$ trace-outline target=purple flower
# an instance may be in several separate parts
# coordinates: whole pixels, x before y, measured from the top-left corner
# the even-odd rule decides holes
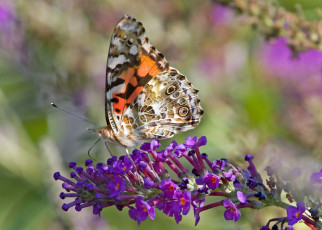
[[[310,179],[311,183],[322,183],[322,170],[321,168],[320,172],[314,173],[311,175]]]
[[[291,82],[295,86],[302,90],[309,92],[316,92],[320,94],[322,93],[322,74],[321,70],[322,62],[322,50],[314,50],[312,49],[305,52],[299,53],[297,57],[293,57],[292,51],[288,46],[284,38],[278,38],[272,43],[266,45],[261,52],[262,63],[267,72],[272,76],[277,77],[284,80],[285,84],[290,85]]]
[[[158,159],[162,162],[165,162],[168,158],[169,155],[167,154],[170,153],[166,150],[161,150],[163,151],[157,152]]]
[[[173,209],[172,207],[174,202],[169,202],[165,200],[164,200],[160,202],[155,206],[158,208],[158,209],[163,211],[167,216],[172,217],[173,215]]]
[[[225,213],[224,211],[224,216],[226,220],[232,220],[236,221],[240,218],[241,214],[240,212],[236,207],[233,202],[230,199],[226,199],[223,201],[223,205],[226,209]]]
[[[144,177],[144,188],[146,189],[150,189],[154,184],[154,182],[147,177]]]
[[[141,147],[140,149],[144,151],[151,152],[155,151],[155,150],[161,146],[161,145],[158,140],[153,140],[149,143],[144,143]]]
[[[232,171],[231,169],[227,172],[224,171],[223,173],[225,177],[228,181],[235,181],[236,179],[235,175],[233,173],[233,169]]]
[[[137,209],[131,206],[129,206],[129,213],[128,211],[130,218],[131,218],[136,221],[137,221],[138,221],[138,223],[140,226],[140,222],[138,220],[137,215]]]
[[[139,196],[136,200],[136,217],[139,225],[140,223],[140,221],[144,221],[149,216],[153,221],[155,217],[155,211],[154,207],[152,207],[145,201],[144,201],[143,197]]]
[[[122,194],[124,192],[125,186],[125,182],[121,176],[115,175],[112,180],[109,181],[106,185],[106,186],[108,189],[108,190],[110,197],[115,197]]]
[[[176,141],[172,141],[172,143],[168,146],[167,146],[165,150],[167,153],[168,155],[168,153],[172,153],[173,151],[177,146],[178,145]]]
[[[195,222],[195,226],[199,223],[200,219],[200,215],[199,208],[203,206],[205,202],[205,198],[201,200],[196,200],[192,201],[192,205],[194,213]]]
[[[224,170],[227,162],[227,159],[221,159],[213,161],[212,165],[212,169],[215,170],[217,169],[221,171]]]
[[[171,179],[164,179],[166,180],[162,180],[160,184],[160,188],[163,192],[164,190],[164,196],[167,198],[173,198],[175,192],[178,187]]]
[[[124,175],[126,172],[130,171],[133,167],[131,160],[130,161],[129,157],[125,156],[123,158],[119,157],[121,158],[114,164],[114,168],[113,168],[115,173]]]
[[[107,165],[109,166],[113,166],[116,161],[117,161],[117,157],[115,156],[113,156],[107,160]]]
[[[267,183],[271,187],[266,187],[265,182],[262,183],[252,176],[258,174],[253,164],[251,155],[246,156],[252,170],[247,171],[235,166],[223,159],[211,163],[206,154],[201,154],[197,143],[201,144],[205,143],[206,138],[187,138],[185,144],[179,145],[174,141],[161,153],[165,161],[161,161],[155,151],[159,144],[156,140],[144,145],[141,149],[147,149],[148,154],[138,150],[133,151],[131,156],[136,163],[134,168],[128,156],[113,157],[107,160],[107,164],[97,163],[95,168],[92,160],[86,160],[84,168],[78,166],[74,161],[68,164],[73,171],[70,175],[71,179],[64,177],[57,171],[54,175],[54,179],[62,181],[62,187],[67,191],[60,194],[60,199],[74,199],[70,202],[62,205],[62,209],[66,211],[72,207],[79,211],[87,207],[92,207],[94,215],[100,215],[103,208],[114,206],[119,210],[129,207],[129,216],[140,224],[150,216],[151,220],[155,218],[155,207],[161,210],[169,217],[174,217],[178,224],[189,211],[191,205],[193,208],[196,226],[199,221],[201,212],[223,205],[226,209],[224,215],[225,219],[237,221],[241,216],[239,208],[262,208],[269,204],[278,204],[280,198],[275,191],[279,189],[278,184],[287,192],[282,177],[271,175]],[[289,207],[287,211],[290,226],[301,219],[318,222],[320,214],[316,207],[310,208],[311,218],[305,219],[302,215],[305,210],[304,202],[298,202],[297,207]],[[212,203],[208,202],[204,207],[205,198],[210,198],[234,197],[235,204],[229,199]],[[181,147],[185,151],[183,159],[174,158],[171,152],[175,150],[181,151]],[[312,175],[312,181],[321,182],[322,170]],[[275,218],[266,223],[268,228],[271,221],[275,221],[282,226],[287,218]],[[190,168],[183,166],[179,160],[183,160],[189,164]],[[187,154],[187,147],[192,145],[193,153]],[[237,192],[227,182],[228,180],[233,182]],[[295,186],[288,189],[293,193]],[[297,170],[290,175],[296,175]],[[315,199],[312,195],[312,204]],[[165,168],[165,164],[170,167]],[[252,200],[247,201],[252,196]]]
[[[229,8],[218,4],[214,4],[211,10],[211,19],[214,24],[224,25],[229,23],[233,17],[233,11]]]
[[[177,190],[176,189],[174,197],[179,201],[176,201],[174,206],[173,207],[173,211],[176,213],[181,213],[184,215],[188,214],[188,213],[190,209],[191,197],[191,193],[185,189],[183,195],[181,190]]]
[[[217,189],[218,185],[219,185],[220,177],[219,177],[216,175],[211,173],[207,173],[204,177],[205,183],[209,188],[213,190]]]
[[[183,144],[178,144],[180,145],[177,145],[175,150],[174,151],[175,154],[174,155],[179,158],[187,151],[187,147]]]
[[[4,28],[2,27],[7,27],[7,26],[12,24],[12,23],[15,19],[13,7],[10,3],[11,2],[6,1],[2,1],[1,3],[0,1],[0,29]]]
[[[204,177],[200,176],[196,179],[196,184],[201,185],[205,185],[205,181]]]
[[[197,136],[193,137],[187,137],[185,141],[185,144],[184,145],[188,148],[190,148],[194,146],[197,141]]]
[[[194,148],[202,146],[207,144],[207,138],[205,136],[201,136],[203,137],[200,137],[193,147]]]
[[[305,210],[305,205],[303,201],[298,201],[297,203],[297,207],[291,206],[287,208],[287,219],[289,220],[288,223],[289,225],[293,225],[299,221],[300,219],[301,221],[302,216],[306,209]]]
[[[243,192],[239,191],[237,191],[237,196],[238,200],[242,203],[246,203],[247,201],[247,197]]]
[[[133,151],[131,155],[131,157],[134,163],[137,163],[143,160],[143,159],[146,154],[146,153],[143,152],[137,149],[133,150]],[[146,143],[149,144],[151,143]]]

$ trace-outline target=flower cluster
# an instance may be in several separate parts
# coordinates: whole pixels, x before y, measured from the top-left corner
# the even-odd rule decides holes
[[[74,170],[69,176],[75,180],[73,181],[63,176],[58,171],[54,175],[54,179],[63,181],[62,187],[67,191],[60,194],[61,199],[69,197],[75,198],[72,202],[63,204],[62,209],[66,211],[73,206],[78,212],[87,207],[92,206],[94,214],[99,215],[104,207],[115,206],[120,210],[127,207],[130,218],[140,223],[148,218],[155,219],[155,207],[170,217],[173,217],[178,224],[183,216],[193,209],[196,226],[200,219],[200,213],[218,206],[222,206],[226,209],[223,215],[226,220],[237,221],[241,216],[240,208],[261,208],[274,204],[287,210],[287,217],[278,219],[278,223],[287,221],[290,226],[301,220],[313,226],[320,226],[318,206],[316,207],[317,213],[309,215],[304,213],[306,209],[304,202],[299,200],[296,207],[283,203],[280,198],[281,189],[277,185],[277,181],[274,177],[271,168],[266,168],[271,179],[267,180],[268,187],[263,184],[263,180],[252,160],[254,156],[247,154],[245,158],[249,165],[248,170],[242,170],[232,165],[225,159],[210,161],[205,153],[200,154],[200,147],[206,144],[206,138],[188,137],[183,144],[178,144],[174,141],[162,151],[155,151],[160,147],[160,143],[156,140],[143,144],[140,149],[134,150],[130,156],[110,157],[105,164],[98,162],[94,168],[92,160],[85,161],[86,170],[72,162],[68,165]],[[207,198],[213,196],[222,197],[221,201],[205,204]],[[312,180],[320,185],[322,172],[312,175]],[[181,162],[183,158],[192,166],[189,170]],[[272,220],[261,229],[269,229],[269,224]],[[174,173],[177,177],[170,176]],[[168,170],[173,171],[171,175]]]

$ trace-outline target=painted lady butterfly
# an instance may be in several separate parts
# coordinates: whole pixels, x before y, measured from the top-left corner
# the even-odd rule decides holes
[[[107,126],[97,129],[96,132],[107,141],[111,143],[118,144],[125,147],[132,147],[141,143],[146,140],[157,139],[164,139],[172,137],[179,131],[186,131],[195,128],[199,123],[203,113],[198,95],[198,90],[194,88],[184,75],[180,74],[176,69],[170,67],[164,56],[151,45],[146,35],[142,23],[129,16],[124,16],[115,28],[111,39],[107,62],[106,79],[106,86],[105,109]]]

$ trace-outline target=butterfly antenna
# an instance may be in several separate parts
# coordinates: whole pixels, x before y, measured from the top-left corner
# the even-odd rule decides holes
[[[96,159],[91,157],[90,152],[95,145],[102,139],[100,137],[91,147],[88,151],[88,156],[93,160],[98,161]]]
[[[95,123],[91,121],[86,118],[82,117],[70,112],[63,109],[57,106],[56,104],[52,103],[51,104],[52,106],[66,113],[74,116],[90,123],[98,127],[100,126]]]

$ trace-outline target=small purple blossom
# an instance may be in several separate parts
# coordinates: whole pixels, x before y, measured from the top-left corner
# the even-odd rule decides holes
[[[151,143],[144,143],[141,147],[140,149],[144,151],[151,152],[155,151],[157,149],[161,146],[160,142],[157,140],[152,140]]]
[[[217,189],[218,186],[220,181],[220,177],[216,176],[216,175],[211,173],[207,173],[204,178],[205,183],[209,188],[213,190]]]
[[[181,158],[179,157],[183,157],[181,156],[186,152],[188,148],[183,144],[178,144],[180,145],[177,145],[174,151],[176,157]]]
[[[191,197],[191,193],[188,191],[186,189],[182,195],[182,191],[178,190],[176,190],[175,195],[174,197],[178,200],[175,203],[173,210],[176,213],[181,213],[181,211],[183,215],[189,214],[188,213],[190,209]]]
[[[121,176],[114,176],[113,179],[108,182],[107,182],[106,186],[111,197],[115,197],[122,194],[124,192],[125,186],[125,182]]]
[[[227,172],[223,171],[223,175],[224,173],[225,179],[227,179],[229,181],[235,181],[236,180],[236,176],[233,174],[233,170],[231,169]]]
[[[203,146],[207,144],[207,138],[205,136],[201,136],[203,137],[200,137],[196,143],[194,144],[193,148],[199,147]]]
[[[226,167],[227,159],[218,159],[220,160],[215,160],[212,165],[212,169],[214,170],[219,169],[217,170],[222,170]]]
[[[241,191],[237,191],[237,196],[238,200],[242,203],[246,203],[247,201],[247,195],[246,195],[242,192]]]
[[[192,201],[192,205],[194,213],[195,222],[195,226],[197,226],[198,222],[199,224],[200,218],[200,208],[204,205],[205,201],[205,197],[204,199],[200,200],[199,199]]]
[[[146,177],[144,177],[144,188],[146,189],[150,189],[154,184],[154,182],[148,178]]]
[[[321,172],[313,173],[310,178],[311,183],[320,183],[321,185],[322,181],[322,169],[319,171]]]
[[[170,145],[166,147],[166,148],[164,152],[166,153],[166,156],[170,153],[174,152],[173,151],[177,146],[178,145],[176,141],[172,141]]]
[[[130,159],[126,156],[125,156],[121,159],[120,159],[114,163],[113,168],[114,172],[118,174],[123,174],[123,175],[127,172],[131,170],[133,167],[133,166]]]
[[[138,196],[136,200],[136,210],[137,208],[136,217],[139,225],[140,223],[140,222],[145,220],[149,216],[153,221],[155,217],[155,211],[154,207],[152,207],[145,201],[144,201],[143,197],[139,196]]]
[[[197,141],[197,136],[193,137],[190,137],[186,138],[184,145],[188,148],[192,148],[195,144]]]
[[[287,208],[287,218],[289,221],[289,225],[293,225],[299,221],[300,219],[301,221],[302,216],[306,209],[305,210],[305,205],[303,201],[298,201],[297,203],[297,207],[291,206]]]
[[[173,198],[175,192],[178,187],[173,181],[169,179],[164,179],[166,180],[161,181],[160,185],[160,189],[165,192],[164,193],[164,194],[166,198]]]
[[[240,212],[236,207],[234,203],[229,199],[226,199],[223,201],[223,205],[226,209],[224,216],[226,220],[232,220],[237,221],[241,217],[241,213]]]

